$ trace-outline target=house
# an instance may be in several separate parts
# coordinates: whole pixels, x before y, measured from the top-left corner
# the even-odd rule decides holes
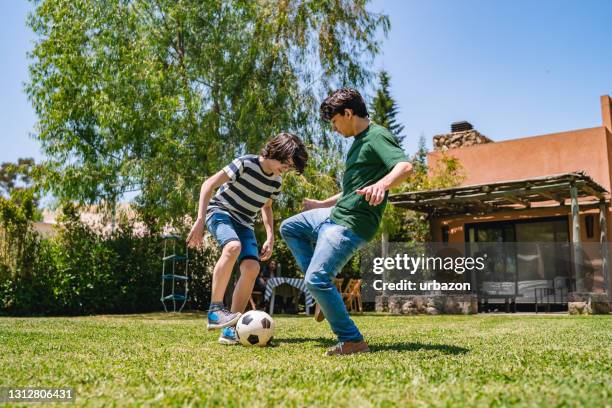
[[[608,94],[600,97],[602,124],[596,127],[495,142],[477,131],[467,121],[452,124],[451,133],[434,136],[434,149],[427,157],[430,173],[438,168],[445,154],[457,158],[466,176],[459,186],[446,189],[401,193],[390,196],[390,201],[398,206],[426,213],[430,222],[432,241],[463,246],[468,256],[486,248],[489,252],[489,267],[481,272],[466,274],[465,279],[473,283],[472,290],[481,302],[501,302],[519,304],[555,303],[586,311],[591,308],[609,310],[608,232],[612,230],[612,218],[610,214],[610,194],[612,183],[612,101]]]
[[[82,209],[79,213],[79,218],[81,222],[104,234],[110,233],[115,227],[116,223],[112,218],[112,216],[102,211],[100,207],[95,205],[91,205]],[[33,222],[34,230],[38,232],[42,237],[46,238],[54,236],[57,232],[56,227],[58,223],[57,220],[62,211],[58,209],[53,210],[46,208],[42,210],[43,221]],[[116,216],[126,215],[129,220],[135,220],[136,214],[130,203],[117,203]],[[143,223],[136,220],[134,232],[137,235],[143,235],[146,229]]]

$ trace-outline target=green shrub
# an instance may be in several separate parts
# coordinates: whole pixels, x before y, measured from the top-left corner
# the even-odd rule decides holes
[[[103,234],[79,220],[77,209],[72,205],[64,205],[55,236],[44,240],[32,228],[26,204],[0,197],[0,313],[14,315],[73,315],[103,313],[136,313],[162,310],[161,302],[162,238],[160,234],[135,235],[133,222],[121,217],[115,230],[109,234]],[[203,309],[207,307],[210,298],[211,274],[217,255],[215,247],[209,246],[206,250],[191,252],[189,267],[192,278],[190,285],[190,301],[186,308]],[[184,247],[182,240],[178,247]]]

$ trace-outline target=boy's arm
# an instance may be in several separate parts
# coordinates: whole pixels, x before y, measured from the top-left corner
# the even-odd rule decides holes
[[[269,199],[262,208],[262,218],[263,222],[266,232],[267,238],[265,242],[262,246],[260,257],[262,261],[268,260],[271,256],[274,243],[273,216],[272,203],[273,199]]]
[[[205,219],[207,207],[210,200],[214,191],[219,187],[231,179],[229,177],[222,169],[204,182],[201,187],[200,195],[199,200],[198,219]]]
[[[399,185],[408,178],[412,171],[412,164],[408,162],[398,162],[387,175],[373,185],[356,190],[357,194],[364,195],[369,204],[373,206],[379,205],[384,200],[386,191]]]
[[[200,245],[202,241],[202,237],[204,230],[205,219],[207,208],[213,193],[216,189],[226,182],[230,180],[229,176],[222,170],[209,178],[202,184],[200,193],[197,219],[194,224],[187,239],[187,242],[190,247],[195,247]]]
[[[337,194],[324,200],[315,200],[307,198],[303,200],[303,206],[304,210],[308,210],[316,208],[326,208],[334,206],[342,195],[342,192]]]

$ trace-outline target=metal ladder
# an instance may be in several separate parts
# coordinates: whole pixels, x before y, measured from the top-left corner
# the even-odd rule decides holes
[[[172,312],[177,312],[177,304],[179,304],[178,312],[180,313],[188,300],[189,285],[188,254],[188,248],[186,244],[184,255],[177,254],[177,242],[182,238],[176,235],[164,235],[162,238],[164,247],[162,261],[162,280],[161,301],[164,307],[165,312],[169,311],[169,304],[166,303],[172,301]],[[184,286],[181,292],[181,285],[177,285],[177,282],[183,282]],[[166,265],[171,261],[171,268],[166,269]],[[166,293],[166,287],[170,288],[169,294]],[[170,246],[171,243],[172,254],[169,254]],[[179,267],[184,261],[184,268]],[[180,273],[182,269],[183,274]]]

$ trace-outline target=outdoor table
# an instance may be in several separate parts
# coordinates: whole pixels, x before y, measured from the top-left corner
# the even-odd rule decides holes
[[[272,315],[274,310],[275,296],[275,288],[283,284],[287,284],[298,289],[305,294],[305,312],[308,316],[311,305],[312,307],[315,302],[309,291],[307,290],[306,285],[304,279],[296,278],[278,277],[274,277],[268,279],[265,290],[264,296],[264,300],[268,301],[271,297],[270,304],[270,315]]]

